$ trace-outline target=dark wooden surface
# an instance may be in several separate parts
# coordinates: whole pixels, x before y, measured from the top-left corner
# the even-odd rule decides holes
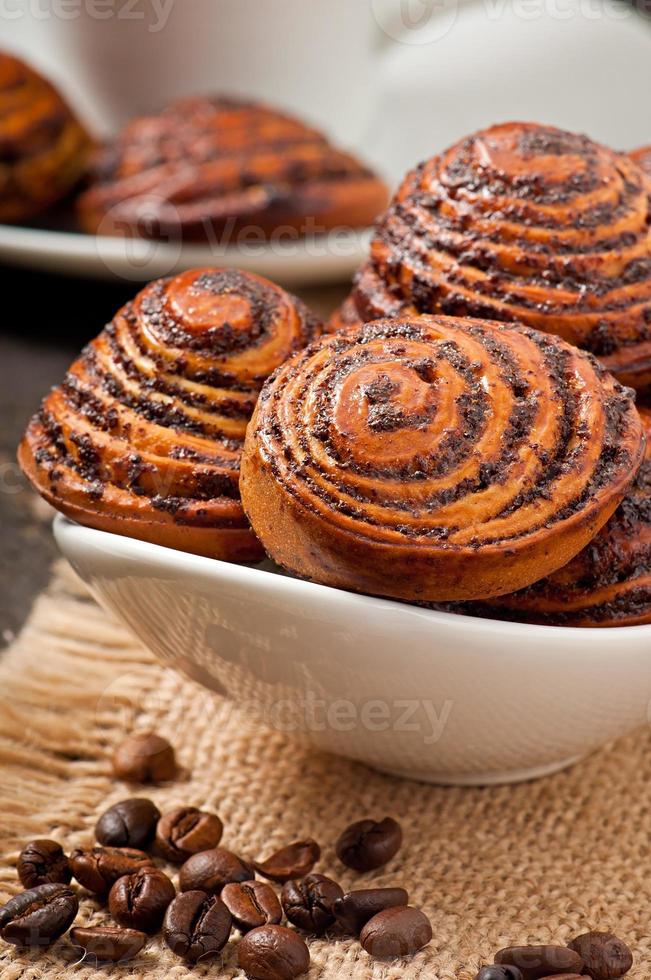
[[[15,450],[26,422],[49,387],[60,380],[67,366],[85,342],[94,336],[120,305],[132,296],[135,290],[133,284],[110,284],[52,276],[0,266],[0,289],[7,307],[0,328],[0,420],[0,526],[2,533],[0,572],[0,647],[10,642],[24,620],[35,597],[47,582],[56,551],[50,528],[51,514],[47,505],[28,488],[15,461]],[[300,295],[322,315],[329,313],[346,293],[346,286],[302,291]]]

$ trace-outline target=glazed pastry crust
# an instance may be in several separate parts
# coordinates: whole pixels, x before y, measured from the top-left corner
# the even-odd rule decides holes
[[[53,85],[19,59],[7,54],[0,54],[0,222],[14,222],[33,217],[65,196],[85,172],[91,148],[91,139]]]
[[[616,509],[640,465],[644,447],[642,427],[628,390],[622,387],[590,356],[553,337],[529,329],[476,320],[425,316],[378,321],[321,339],[289,362],[265,385],[247,433],[239,483],[244,508],[267,553],[282,566],[304,577],[336,587],[411,600],[479,599],[522,588],[568,563],[595,535]]]
[[[450,611],[503,619],[561,626],[592,627],[632,626],[651,623],[651,410],[642,408],[640,412],[646,436],[646,455],[635,481],[617,510],[593,541],[567,565],[552,575],[522,591],[485,604],[464,603]]]
[[[320,333],[320,325],[301,302],[261,277],[223,269],[200,269],[149,284],[132,303],[127,304],[72,365],[63,383],[47,395],[38,414],[31,420],[19,450],[19,460],[30,481],[52,505],[80,523],[186,551],[231,560],[257,560],[263,553],[242,512],[238,490],[239,463],[246,427],[263,382],[278,365]]]
[[[641,389],[651,383],[651,239],[650,210],[651,180],[634,161],[582,136],[529,123],[508,123],[474,134],[409,173],[377,227],[368,260],[357,275],[351,299],[333,319],[332,328],[385,316],[439,313],[519,322],[556,335],[595,354],[622,382]]]
[[[130,123],[113,143],[97,155],[92,185],[79,199],[79,217],[85,230],[105,234],[135,234],[145,237],[179,237],[194,241],[253,228],[267,236],[278,229],[297,229],[308,233],[340,226],[361,228],[371,223],[388,203],[385,184],[352,156],[332,146],[321,134],[295,119],[263,105],[225,98],[188,98],[174,103],[158,115],[139,118]]]

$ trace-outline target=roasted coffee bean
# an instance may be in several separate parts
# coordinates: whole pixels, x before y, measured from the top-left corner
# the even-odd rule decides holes
[[[161,854],[169,861],[176,864],[181,864],[194,854],[218,846],[223,832],[223,824],[217,815],[202,811],[194,807],[182,807],[168,812],[161,817],[156,828],[156,843]]]
[[[631,951],[625,943],[613,934],[605,932],[588,932],[577,937],[568,944],[569,948],[578,954],[583,961],[584,972],[590,975],[593,980],[616,980],[629,972],[633,964],[633,957]]]
[[[387,817],[378,822],[368,819],[359,821],[350,825],[340,836],[336,845],[336,852],[339,858],[347,867],[363,872],[376,869],[384,865],[396,855],[402,845],[402,831],[400,826],[393,818]]]
[[[238,965],[251,980],[292,980],[308,971],[310,964],[310,954],[304,941],[294,931],[279,925],[267,925],[253,929],[244,936],[238,946]]]
[[[541,980],[591,980],[591,976],[584,974],[564,973],[562,974],[554,974],[539,979]]]
[[[583,962],[581,956],[573,950],[566,947],[547,945],[533,945],[508,947],[498,952],[494,959],[496,964],[517,966],[521,971],[523,980],[541,980],[549,975],[568,974],[582,974]]]
[[[262,925],[280,923],[282,916],[282,911],[279,899],[271,886],[267,883],[253,880],[243,882],[226,884],[221,892],[221,899],[229,910],[232,916],[234,925],[243,933]]]
[[[27,844],[18,857],[17,870],[20,881],[26,889],[49,883],[58,883],[69,884],[72,874],[68,859],[60,845],[54,841],[46,839],[38,839]]]
[[[94,927],[76,927],[71,930],[70,935],[73,944],[82,948],[88,956],[94,957],[97,961],[112,962],[126,962],[134,958],[143,948],[147,940],[145,933],[132,929],[124,929],[109,927]]]
[[[283,882],[305,876],[311,871],[320,857],[321,851],[316,841],[309,838],[303,841],[298,841],[281,848],[265,860],[254,864],[256,871],[263,876],[277,882]]]
[[[385,888],[375,888],[350,891],[334,902],[333,911],[338,922],[349,932],[354,935],[358,935],[362,928],[373,916],[386,909],[407,905],[409,900],[408,892],[404,888],[392,887]]]
[[[343,891],[337,882],[323,875],[312,874],[300,879],[286,882],[283,886],[281,895],[282,905],[287,919],[295,926],[306,932],[317,935],[326,931],[335,921],[333,903],[343,897]]]
[[[163,924],[163,933],[166,944],[176,955],[185,959],[190,963],[197,963],[218,955],[228,941],[232,925],[231,915],[220,898],[195,890],[178,895],[168,907]]]
[[[174,750],[168,741],[152,732],[130,735],[116,748],[113,759],[113,770],[116,778],[135,783],[159,783],[173,780],[178,773]]]
[[[194,854],[183,865],[180,870],[179,880],[181,891],[201,890],[209,894],[219,894],[225,885],[232,882],[241,882],[251,880],[254,876],[254,870],[252,866],[233,853],[226,849],[217,847]]]
[[[122,876],[135,873],[141,868],[154,866],[152,859],[142,851],[135,849],[97,846],[89,849],[75,849],[69,857],[73,875],[78,882],[91,892],[101,896],[107,895],[113,884]]]
[[[428,944],[432,938],[432,928],[429,920],[423,912],[410,906],[404,906],[384,910],[368,921],[361,931],[360,940],[362,947],[372,956],[378,958],[393,958],[414,954]]]
[[[119,925],[149,933],[159,930],[167,908],[176,895],[175,887],[169,877],[157,868],[141,868],[133,874],[122,877],[115,882],[109,894],[109,910],[112,917]]]
[[[474,980],[522,980],[522,974],[518,968],[514,966],[504,965],[506,966],[491,965],[482,967]]]
[[[95,837],[101,845],[144,849],[153,841],[157,824],[161,813],[151,800],[144,798],[129,798],[116,803],[104,812],[96,824]]]
[[[0,938],[6,942],[22,948],[31,947],[45,947],[53,943],[69,929],[78,912],[78,900],[76,894],[68,885],[59,883],[46,883],[20,893],[16,895],[0,908]]]

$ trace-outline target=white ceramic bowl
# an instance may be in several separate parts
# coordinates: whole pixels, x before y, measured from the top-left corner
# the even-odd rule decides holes
[[[287,577],[272,567],[245,567],[187,554],[72,524],[58,515],[54,530],[61,549],[99,601],[125,623],[164,663],[230,699],[271,726],[308,738],[318,748],[355,758],[384,771],[431,782],[481,784],[523,780],[560,769],[604,743],[648,721],[651,692],[651,626],[597,630],[521,625],[434,612],[396,602],[354,594]]]

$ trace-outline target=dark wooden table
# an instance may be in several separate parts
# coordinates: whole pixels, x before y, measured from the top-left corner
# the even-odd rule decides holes
[[[133,283],[111,284],[52,276],[0,266],[0,289],[9,311],[3,316],[0,331],[0,419],[0,526],[2,530],[2,560],[0,564],[0,647],[11,641],[25,618],[34,598],[47,582],[56,551],[50,528],[51,511],[28,487],[15,461],[15,450],[26,422],[49,387],[60,380],[67,366],[85,342],[92,338],[134,292]],[[300,291],[302,298],[325,317],[348,291],[344,286]]]

